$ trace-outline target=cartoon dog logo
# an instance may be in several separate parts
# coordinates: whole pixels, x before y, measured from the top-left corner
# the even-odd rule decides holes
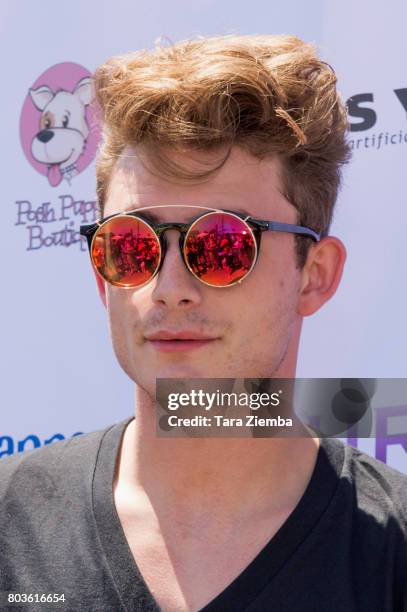
[[[48,180],[52,186],[57,186],[64,177],[70,185],[72,179],[78,172],[76,164],[84,149],[89,130],[85,115],[85,108],[92,101],[92,85],[90,77],[85,77],[79,81],[73,93],[64,90],[54,93],[47,85],[29,91],[32,100],[36,108],[42,112],[40,120],[40,129],[32,141],[31,150],[33,157],[40,162],[48,165]]]
[[[20,122],[20,132],[23,149],[28,161],[37,171],[46,176],[50,185],[55,187],[65,181],[70,185],[73,178],[84,170],[94,158],[100,137],[100,127],[96,108],[91,104],[93,96],[92,78],[90,72],[79,64],[65,62],[51,67],[40,76],[29,89],[22,111]]]

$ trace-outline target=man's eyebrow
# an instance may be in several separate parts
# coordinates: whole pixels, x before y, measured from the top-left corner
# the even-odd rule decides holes
[[[158,223],[162,222],[159,216],[149,210],[143,210],[141,206],[139,214],[151,222]],[[239,212],[247,216],[253,216],[246,210],[241,208],[233,207],[233,209],[224,209],[232,211]],[[191,219],[194,219],[206,213],[202,212],[199,212],[195,214],[191,214]],[[128,212],[138,213],[138,209],[130,208],[124,211],[125,213]],[[214,208],[218,208],[215,205]]]
[[[239,212],[243,214],[251,217],[252,216],[250,212],[244,209],[240,208],[234,208],[232,209],[236,212]]]
[[[159,223],[160,221],[159,217],[155,214],[149,211],[145,210],[140,210],[139,214],[148,220],[154,222]],[[125,212],[131,212],[138,213],[138,209],[134,209],[130,210]]]

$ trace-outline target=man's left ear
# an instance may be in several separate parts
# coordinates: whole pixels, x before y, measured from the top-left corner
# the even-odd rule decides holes
[[[344,244],[337,238],[333,236],[327,236],[322,239],[311,247],[308,253],[307,259],[301,274],[301,285],[297,309],[297,313],[302,316],[307,316],[311,315],[318,310],[327,301],[333,296],[340,282],[346,257],[346,250]]]

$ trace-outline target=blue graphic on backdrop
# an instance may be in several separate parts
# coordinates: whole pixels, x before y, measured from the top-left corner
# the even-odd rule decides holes
[[[61,433],[56,433],[42,441],[36,434],[30,434],[21,440],[16,440],[11,436],[6,435],[4,436],[0,436],[0,457],[9,456],[13,454],[35,449],[66,439],[66,437]],[[76,432],[70,437],[74,437],[83,434],[83,432]]]

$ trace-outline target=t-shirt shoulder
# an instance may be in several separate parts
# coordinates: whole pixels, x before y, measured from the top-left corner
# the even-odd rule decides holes
[[[27,496],[32,497],[52,495],[64,484],[64,488],[72,486],[79,481],[83,481],[93,474],[93,469],[102,438],[114,425],[104,429],[79,435],[66,440],[56,442],[38,449],[30,450],[8,457],[0,458],[0,503],[7,497],[14,493],[23,497]]]
[[[352,487],[357,498],[358,509],[373,517],[378,523],[387,524],[393,517],[407,537],[407,475],[360,450],[349,445],[345,445],[345,458],[342,476],[347,479]]]

